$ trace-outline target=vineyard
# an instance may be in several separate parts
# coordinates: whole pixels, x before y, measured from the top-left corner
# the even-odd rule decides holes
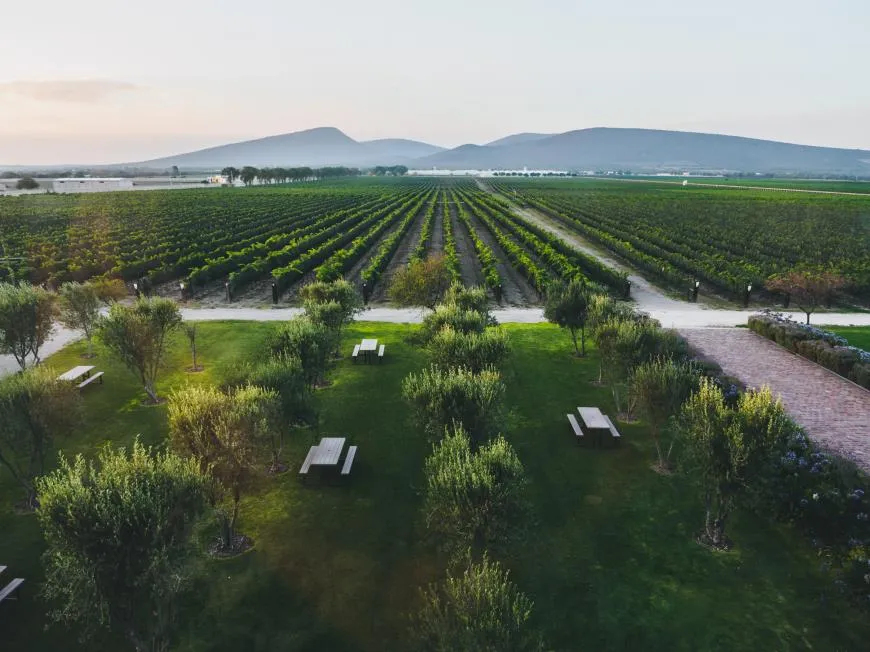
[[[2,263],[0,276],[53,284],[102,276],[115,277],[171,295],[183,286],[187,299],[247,297],[268,301],[273,284],[280,296],[292,297],[294,288],[315,278],[327,280],[343,276],[355,282],[366,295],[383,299],[385,286],[398,267],[436,252],[444,254],[453,279],[486,286],[495,300],[516,303],[536,302],[550,281],[577,278],[622,292],[624,277],[574,249],[555,236],[518,217],[505,202],[485,192],[470,180],[400,179],[360,179],[286,187],[231,189],[218,192],[204,191],[129,193],[9,198],[0,203]]]
[[[497,192],[558,222],[622,258],[649,277],[681,289],[698,279],[708,291],[739,299],[748,285],[759,288],[771,274],[801,266],[820,266],[846,276],[853,294],[864,303],[870,302],[870,200],[860,197],[723,189],[684,188],[661,184],[637,184],[595,181],[533,181],[500,179],[491,184]]]
[[[650,278],[683,289],[697,278],[705,290],[739,299],[748,283],[759,288],[770,274],[802,265],[822,265],[848,277],[854,296],[870,300],[870,202],[865,198],[599,181],[497,179],[490,182],[491,194],[469,179],[433,178],[363,178],[217,191],[159,191],[3,198],[0,206],[0,277],[52,284],[101,276],[116,277],[171,296],[184,287],[185,298],[206,302],[241,301],[260,303],[271,301],[273,285],[281,299],[292,301],[299,286],[315,279],[348,278],[375,302],[384,299],[392,275],[401,267],[433,253],[443,254],[453,279],[486,287],[494,300],[512,305],[537,304],[546,286],[554,280],[580,279],[622,295],[628,290],[625,276],[572,246],[510,206],[517,203],[611,251]]]

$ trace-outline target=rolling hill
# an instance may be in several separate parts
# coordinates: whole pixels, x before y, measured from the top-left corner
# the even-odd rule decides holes
[[[416,141],[403,139],[355,140],[336,128],[325,127],[220,146],[130,165],[149,168],[216,169],[226,166],[320,166],[337,165],[364,167],[379,165],[406,165],[413,168],[474,169],[495,169],[538,168],[573,170],[630,170],[634,172],[674,171],[728,171],[817,174],[870,174],[870,151],[810,146],[725,135],[642,129],[594,128],[555,134],[522,133],[508,136],[485,145],[467,144],[450,150]]]

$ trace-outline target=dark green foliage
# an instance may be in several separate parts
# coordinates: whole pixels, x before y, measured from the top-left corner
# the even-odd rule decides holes
[[[422,592],[423,607],[413,619],[410,633],[413,649],[422,652],[532,652],[543,650],[540,634],[535,631],[530,622],[533,603],[510,579],[509,573],[485,555],[480,562],[474,563],[469,556],[461,575],[448,574],[442,586],[432,585]]]
[[[444,435],[445,429],[456,424],[465,429],[471,437],[475,445],[479,445],[499,430],[503,421],[503,404],[505,388],[498,373],[492,369],[476,374],[462,368],[443,369],[432,367],[417,374],[409,374],[402,384],[402,395],[411,406],[416,423],[422,429],[435,441]]]
[[[129,455],[123,450],[104,449],[94,463],[79,456],[71,463],[62,458],[59,469],[37,482],[40,504],[37,514],[47,548],[43,558],[47,572],[43,592],[56,608],[51,613],[52,619],[65,624],[78,624],[86,634],[106,626],[126,638],[133,649],[143,652],[168,650],[178,627],[176,619],[180,595],[189,585],[191,549],[189,543],[192,525],[205,506],[206,480],[194,462],[169,453],[154,453],[136,441]]]
[[[449,327],[458,333],[469,334],[473,333],[480,334],[484,332],[489,324],[486,314],[472,310],[466,310],[456,305],[450,305],[440,304],[424,318],[420,334],[421,339],[426,342],[430,340],[445,327]]]
[[[504,330],[496,328],[488,328],[482,333],[473,332],[469,333],[458,332],[448,325],[441,328],[428,343],[428,348],[433,364],[444,369],[455,367],[463,367],[477,373],[491,367],[497,368],[503,363],[510,351],[508,337]]]
[[[681,426],[685,442],[684,462],[694,481],[699,485],[704,502],[706,517],[700,541],[718,548],[728,547],[729,543],[725,536],[726,521],[735,508],[737,496],[759,482],[772,453],[783,444],[795,426],[788,418],[780,402],[774,399],[768,389],[743,393],[734,409],[726,406],[721,390],[708,379],[703,379],[697,392],[684,404],[681,415]]]
[[[522,538],[528,517],[527,482],[524,469],[514,450],[504,438],[499,436],[473,451],[469,437],[459,425],[446,431],[442,440],[435,445],[425,464],[426,487],[423,510],[427,527],[438,548],[454,555],[470,548],[477,553],[505,545],[513,539]]]
[[[585,335],[588,318],[589,304],[588,291],[584,282],[578,280],[574,280],[566,284],[551,284],[547,291],[544,315],[547,320],[570,332],[574,346],[576,355],[585,355]],[[581,338],[582,352],[577,345],[577,334],[579,330]]]
[[[24,490],[26,496],[25,505],[29,508],[35,507],[37,501],[34,480],[45,471],[46,461],[54,448],[55,439],[68,437],[82,422],[82,403],[80,393],[74,385],[56,381],[56,372],[50,368],[40,367],[0,379],[0,459],[0,463]]]
[[[658,357],[640,364],[631,371],[628,383],[631,398],[635,406],[647,423],[655,443],[659,467],[664,469],[668,466],[670,456],[676,437],[672,438],[670,445],[663,452],[662,443],[662,436],[671,418],[679,413],[681,407],[699,384],[700,374],[693,364],[666,358]]]
[[[41,288],[31,286],[26,284],[16,285],[0,282],[0,354],[12,354],[23,371],[26,367],[28,358],[33,357],[35,365],[39,363],[39,350],[53,329],[52,319],[55,313],[55,296]]]
[[[152,402],[158,402],[156,382],[165,357],[170,335],[181,326],[181,315],[177,305],[169,299],[159,298],[143,299],[130,306],[116,304],[112,305],[108,316],[100,322],[99,336],[105,346],[123,361],[129,370],[137,374],[147,394]]]
[[[336,349],[337,336],[335,331],[324,325],[316,323],[306,318],[297,318],[287,322],[273,333],[268,346],[273,356],[292,357],[298,359],[302,367],[308,386],[313,389],[326,372],[330,353]]]

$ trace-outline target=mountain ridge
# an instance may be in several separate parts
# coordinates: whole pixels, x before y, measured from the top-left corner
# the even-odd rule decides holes
[[[308,165],[314,167],[337,165],[364,167],[379,165],[406,165],[411,168],[478,169],[508,169],[535,168],[577,170],[628,170],[640,172],[669,171],[740,171],[744,172],[870,174],[870,150],[836,148],[789,143],[731,135],[649,129],[597,127],[552,134],[525,132],[507,136],[483,145],[468,143],[449,149],[409,139],[391,138],[357,141],[334,126],[311,129],[216,146],[195,151],[126,165],[151,168],[218,169],[222,167],[251,165],[257,167]]]

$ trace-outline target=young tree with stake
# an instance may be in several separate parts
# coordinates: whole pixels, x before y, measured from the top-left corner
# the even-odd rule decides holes
[[[589,301],[585,285],[582,281],[575,279],[566,284],[553,284],[547,289],[544,315],[547,320],[569,331],[574,345],[575,355],[580,356],[585,356],[585,334],[588,317]],[[577,342],[578,331],[579,331],[582,349],[578,349]]]
[[[39,350],[53,331],[53,320],[56,310],[55,295],[41,288],[28,285],[15,285],[7,283],[0,283],[0,353],[12,354],[22,370],[26,369],[28,358],[32,356],[36,365],[40,363]]]
[[[156,381],[164,360],[169,336],[180,327],[182,320],[178,307],[172,300],[163,298],[139,299],[133,306],[114,304],[110,309],[109,315],[102,321],[99,331],[99,336],[104,344],[120,358],[128,368],[139,376],[145,391],[152,403],[159,403],[159,398],[156,389]]]
[[[59,292],[60,300],[60,321],[68,328],[83,332],[87,342],[87,352],[85,357],[92,358],[93,354],[92,340],[99,323],[100,315],[101,300],[96,288],[93,284],[68,282],[62,285]]]

